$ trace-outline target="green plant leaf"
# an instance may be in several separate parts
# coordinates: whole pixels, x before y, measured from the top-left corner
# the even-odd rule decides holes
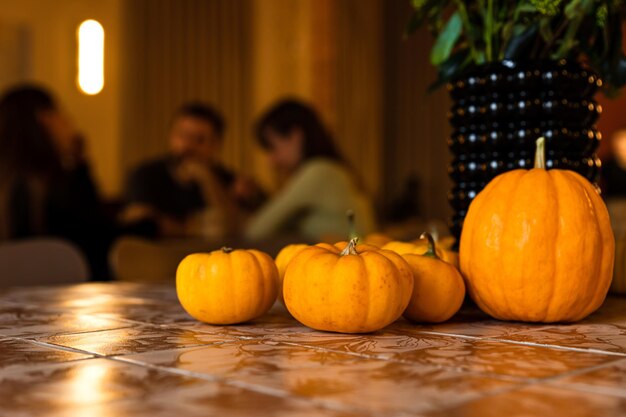
[[[458,12],[455,12],[450,18],[439,35],[431,52],[430,58],[432,65],[439,65],[448,59],[452,51],[455,44],[458,40],[462,32],[462,22]]]
[[[535,23],[535,24],[527,28],[522,25],[516,25],[513,29],[513,36],[505,48],[504,59],[517,59],[522,58],[528,55],[528,51],[532,46],[537,36],[539,23]]]
[[[454,53],[444,62],[439,67],[438,76],[437,80],[428,87],[428,92],[432,92],[439,88],[460,75],[464,69],[471,63],[471,56],[468,47],[464,47]]]

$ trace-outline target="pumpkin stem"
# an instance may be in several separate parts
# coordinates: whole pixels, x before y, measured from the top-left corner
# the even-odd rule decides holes
[[[436,252],[436,248],[435,243],[433,236],[429,233],[425,232],[420,235],[420,239],[426,239],[428,243],[427,250],[422,256],[426,256],[431,257],[436,259],[440,259]]]
[[[358,238],[358,235],[356,231],[355,220],[355,214],[353,210],[349,209],[346,213],[347,218],[348,220],[349,228],[349,232],[348,239]]]
[[[233,252],[234,249],[230,247],[222,247],[221,250],[225,253],[227,254]]]
[[[350,255],[357,255],[356,246],[358,239],[359,238],[351,238],[347,245],[340,254],[341,256]]]
[[[534,168],[542,169],[546,169],[545,160],[545,139],[543,136],[536,139],[536,150],[534,164]]]

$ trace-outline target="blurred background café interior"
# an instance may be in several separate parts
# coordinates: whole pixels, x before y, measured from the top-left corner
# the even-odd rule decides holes
[[[0,0],[0,263],[25,255],[23,251],[3,251],[2,247],[33,241],[42,243],[51,238],[75,248],[86,261],[85,280],[173,280],[176,265],[187,253],[214,250],[226,245],[258,247],[272,254],[287,243],[344,240],[352,229],[344,213],[354,212],[356,232],[362,235],[381,232],[399,239],[416,239],[424,229],[445,237],[451,213],[448,139],[452,133],[447,119],[451,103],[445,88],[427,92],[437,73],[427,60],[432,41],[426,29],[406,38],[403,32],[411,14],[411,2],[403,0],[20,0]],[[598,154],[603,164],[601,184],[605,198],[614,200],[613,217],[626,216],[626,97],[609,100],[599,94],[597,99],[603,110],[598,126],[603,135]],[[51,264],[32,262],[31,268],[51,268]],[[0,285],[12,284],[7,273]]]

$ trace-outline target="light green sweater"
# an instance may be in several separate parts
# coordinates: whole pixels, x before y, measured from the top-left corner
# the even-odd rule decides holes
[[[245,234],[247,238],[253,240],[265,239],[282,234],[297,234],[305,238],[316,240],[330,236],[344,236],[346,240],[350,231],[346,215],[347,210],[354,210],[357,234],[364,235],[375,230],[375,222],[373,208],[368,198],[356,185],[348,170],[340,164],[331,160],[319,158],[310,160],[302,165],[284,188],[258,212],[249,224]]]

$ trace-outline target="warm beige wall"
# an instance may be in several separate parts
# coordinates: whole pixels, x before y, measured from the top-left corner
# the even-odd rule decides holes
[[[119,112],[120,92],[118,84],[119,59],[117,54],[121,40],[119,36],[120,26],[121,0],[19,0],[0,0],[0,22],[24,24],[31,30],[32,47],[29,80],[41,83],[51,88],[75,121],[88,140],[88,148],[93,161],[94,174],[105,195],[113,195],[119,190],[120,178],[119,140],[120,118]],[[88,18],[93,18],[101,22],[105,30],[105,86],[103,91],[95,96],[87,96],[79,92],[76,86],[76,30],[79,23]]]
[[[252,118],[246,122],[251,123],[274,102],[284,97],[295,97],[312,102],[315,89],[312,63],[316,49],[313,28],[314,15],[317,13],[315,0],[251,0],[250,5],[251,24],[250,35],[252,46],[250,50],[250,75],[251,79],[249,95],[251,103],[250,108]],[[249,136],[249,150],[255,175],[261,183],[270,188],[274,185],[271,172],[266,165],[267,161],[253,143],[254,138]],[[324,109],[322,116],[328,120],[335,109]]]
[[[380,192],[382,172],[383,114],[382,92],[384,87],[383,73],[383,1],[335,0],[252,0],[251,15],[252,62],[251,81],[252,114],[257,115],[276,100],[286,96],[296,96],[310,102],[317,107],[325,121],[334,133],[343,152],[358,172],[368,190],[375,195]],[[255,165],[257,173],[265,183],[271,182],[263,159],[256,151]]]

